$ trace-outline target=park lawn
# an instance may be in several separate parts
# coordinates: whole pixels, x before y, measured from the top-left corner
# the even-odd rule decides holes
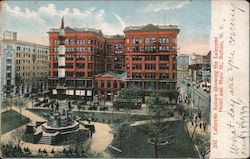
[[[148,137],[142,130],[142,129],[137,126],[135,127],[130,127],[130,130],[129,129],[128,127],[123,128],[122,132],[123,131],[125,131],[124,135],[121,139],[121,143],[118,137],[113,140],[112,146],[119,148],[123,151],[120,153],[116,151],[112,150],[112,154],[113,153],[115,157],[122,158],[153,158],[155,157],[154,148],[153,144],[151,144],[147,141]],[[159,157],[160,158],[197,158],[199,157],[197,153],[194,149],[195,149],[193,144],[190,140],[190,138],[187,133],[184,129],[184,125],[182,121],[176,121],[174,122],[169,122],[171,125],[171,130],[176,136],[176,141],[170,145],[164,145],[160,146]],[[129,131],[130,131],[130,135],[129,136]]]
[[[20,118],[20,113],[19,113],[14,110],[7,110],[7,111],[2,112],[1,115],[1,132],[2,134],[10,131],[21,126],[26,124],[30,122],[30,119],[26,117],[22,116],[21,117],[21,121]],[[11,113],[9,112],[11,111]]]
[[[96,118],[98,119],[97,122],[108,123],[112,124],[113,123],[118,123],[120,119],[120,121],[134,121],[145,120],[150,119],[150,116],[146,115],[138,115],[132,114],[132,115],[117,113],[110,113],[103,111],[105,112],[90,112],[74,111],[74,114],[82,118],[85,116],[91,118],[92,116],[95,120]],[[43,116],[44,111],[45,112],[51,112],[51,110],[45,109],[26,109],[41,117],[45,119],[47,118]]]

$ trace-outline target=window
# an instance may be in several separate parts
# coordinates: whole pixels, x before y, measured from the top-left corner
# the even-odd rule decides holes
[[[71,45],[74,44],[74,39],[71,39],[70,42]]]
[[[145,56],[145,61],[155,61],[156,59],[156,57],[154,56]]]
[[[76,64],[77,68],[85,68],[85,67],[84,63],[78,63]]]
[[[172,69],[175,70],[176,70],[177,67],[176,64],[172,64]]]
[[[175,51],[175,46],[172,46],[172,51]]]
[[[7,73],[6,77],[7,75],[7,78],[11,78],[11,73]]]
[[[76,44],[85,44],[85,40],[81,39],[77,39],[76,42]]]
[[[117,88],[117,81],[115,81],[113,82],[114,88]]]
[[[156,64],[145,64],[145,69],[148,70],[156,69]]]
[[[89,63],[88,65],[88,69],[92,69],[92,65],[93,67],[92,63]]]
[[[132,43],[137,44],[141,44],[142,43],[142,39],[141,39],[135,38],[137,39],[132,39]]]
[[[67,68],[72,69],[73,67],[73,63],[66,63],[65,68]]]
[[[156,38],[151,38],[151,43],[156,43]]]
[[[140,56],[132,56],[132,59],[135,61],[141,61],[142,57]]]
[[[133,48],[133,52],[141,52],[142,51],[142,47],[140,46],[134,46]]]
[[[169,51],[169,46],[166,46],[166,50]]]
[[[77,60],[82,61],[80,60],[85,60],[85,56],[83,55],[77,55],[76,58]]]
[[[59,44],[59,40],[56,40],[55,38],[54,43],[55,45]]]
[[[88,72],[88,77],[92,77],[92,72]]]
[[[166,43],[169,43],[169,38],[166,38]]]
[[[160,70],[168,70],[169,68],[169,64],[160,64],[159,66]]]
[[[130,47],[127,47],[127,51],[129,52],[130,51]]]
[[[134,70],[138,70],[139,69],[140,71],[141,67],[141,64],[132,64],[132,69]]]
[[[175,73],[173,73],[172,76],[172,78],[175,78],[173,79],[177,78],[177,74]]]
[[[162,38],[162,43],[166,43],[166,38]]]
[[[132,78],[139,78],[139,80],[142,76],[142,74],[137,72],[136,73],[132,73]]]
[[[149,38],[145,38],[145,44],[149,44],[150,43],[150,39]]]
[[[109,89],[111,87],[111,83],[112,82],[108,81],[107,86]]]
[[[169,55],[161,55],[160,57],[160,61],[169,61]]]
[[[101,88],[104,88],[104,81],[101,81]]]
[[[175,38],[172,38],[172,43],[175,43]]]
[[[88,52],[91,52],[92,51],[92,47],[88,47]]]
[[[92,87],[92,81],[91,80],[87,80],[87,87]]]
[[[93,42],[93,40],[89,39],[88,40],[88,44],[92,44]]]
[[[54,52],[58,52],[58,48],[56,47],[54,47]]]
[[[90,54],[88,57],[89,62],[90,61],[92,60],[92,56]]]
[[[85,85],[84,84],[84,80],[77,80],[76,83],[76,87],[84,87]],[[79,73],[81,73],[80,71]],[[77,73],[78,73],[78,72],[77,71]]]
[[[67,39],[65,39],[65,44],[68,45],[69,44],[69,40]]]

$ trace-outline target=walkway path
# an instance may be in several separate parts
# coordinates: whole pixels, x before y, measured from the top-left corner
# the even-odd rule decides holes
[[[105,151],[109,144],[111,144],[111,143],[113,139],[113,134],[110,132],[112,131],[110,126],[107,124],[100,123],[94,122],[95,127],[96,131],[93,135],[91,143],[90,152],[92,154],[96,157],[112,157],[107,153]]]

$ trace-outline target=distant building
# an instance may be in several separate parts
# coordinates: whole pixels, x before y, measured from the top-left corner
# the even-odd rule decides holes
[[[189,73],[191,77],[192,80],[195,81],[201,82],[202,81],[210,82],[211,80],[211,73],[210,69],[211,65],[211,52],[210,50],[206,56],[200,55],[193,53],[193,54],[189,56]]]
[[[103,95],[105,100],[112,100],[114,95],[116,95],[120,89],[134,85],[141,89],[143,96],[147,96],[152,92],[157,92],[166,97],[173,98],[175,97],[177,93],[176,89],[177,77],[177,63],[176,59],[177,55],[177,37],[179,30],[177,26],[169,25],[160,26],[149,24],[145,26],[130,26],[125,28],[124,31],[125,36],[121,35],[115,35],[111,36],[103,35],[101,30],[86,28],[75,28],[65,27],[65,46],[66,50],[65,63],[66,61],[65,76],[67,90],[66,94],[71,97],[81,96],[89,100],[93,99],[94,96],[98,96],[98,100]],[[49,83],[49,90],[53,95],[53,91],[56,87],[58,80],[58,74],[57,70],[58,66],[58,29],[52,29],[47,33],[49,34],[50,54]]]
[[[188,76],[189,74],[188,70],[189,62],[189,57],[188,55],[180,54],[182,55],[178,55],[177,58],[177,74],[178,78],[183,78]]]
[[[1,59],[1,79],[0,84],[1,96],[2,98],[17,95],[21,95],[33,92],[42,92],[47,90],[47,80],[49,64],[48,61],[48,46],[41,45],[17,40],[17,32],[4,32],[3,40],[2,38],[1,41],[0,53]]]
[[[203,81],[209,82],[210,84],[211,80],[211,52],[210,50],[206,56],[204,56],[203,61],[203,66],[202,71],[203,69],[202,77]]]

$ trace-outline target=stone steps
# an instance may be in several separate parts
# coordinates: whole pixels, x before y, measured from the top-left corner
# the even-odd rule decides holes
[[[40,144],[46,144],[51,145],[52,141],[52,136],[42,136],[39,142],[37,143]]]

